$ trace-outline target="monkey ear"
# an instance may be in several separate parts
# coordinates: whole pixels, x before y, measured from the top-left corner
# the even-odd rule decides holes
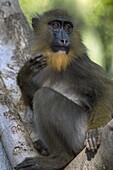
[[[36,18],[32,18],[32,26],[34,30],[36,30],[38,22],[39,22],[39,17],[34,17]]]

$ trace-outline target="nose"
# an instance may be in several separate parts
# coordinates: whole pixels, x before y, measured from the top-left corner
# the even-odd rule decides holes
[[[68,46],[69,44],[69,40],[65,39],[60,39],[62,40],[59,40],[60,45],[63,46]]]
[[[70,42],[69,39],[69,35],[62,29],[60,33],[59,40],[59,45],[61,46],[65,46],[65,47],[69,46]]]

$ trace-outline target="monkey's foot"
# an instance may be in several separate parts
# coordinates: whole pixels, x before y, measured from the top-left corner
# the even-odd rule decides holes
[[[37,149],[40,154],[44,156],[48,156],[49,154],[48,150],[47,149],[44,145],[42,141],[40,139],[34,142],[34,144],[35,149]]]
[[[86,138],[84,143],[86,147],[89,151],[91,151],[95,152],[98,148],[101,142],[102,137],[102,133],[103,129],[102,127],[99,128],[91,129],[90,128],[86,134]]]
[[[14,168],[17,170],[37,170],[37,158],[26,158],[25,160],[16,167]]]

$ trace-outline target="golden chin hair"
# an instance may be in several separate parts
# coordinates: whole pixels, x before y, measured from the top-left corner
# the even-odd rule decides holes
[[[74,57],[74,56],[70,51],[68,55],[64,52],[66,51],[60,51],[56,52],[47,52],[43,54],[47,57],[48,66],[49,66],[56,70],[60,72],[60,71],[65,70]]]

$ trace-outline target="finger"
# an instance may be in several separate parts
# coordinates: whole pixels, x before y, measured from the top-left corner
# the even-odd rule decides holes
[[[93,143],[94,134],[92,130],[90,130],[87,134],[86,136],[87,140],[87,147],[85,147],[89,150],[92,150],[94,153],[95,147],[95,140]]]
[[[102,135],[98,135],[97,144],[97,146],[99,146],[101,142]]]
[[[38,61],[37,60],[33,62],[31,66],[32,68],[32,66],[38,68],[44,65],[47,65],[47,61],[46,60],[42,60]]]
[[[95,150],[97,150],[97,141],[95,137],[92,138],[93,144],[94,151]]]
[[[39,55],[31,57],[29,61],[29,62],[33,62],[34,60],[39,59],[43,57],[43,55],[39,54]]]
[[[33,65],[38,64],[36,63],[40,63],[44,60],[47,61],[45,59],[41,57],[42,58],[38,58],[34,60],[31,62],[29,62]]]
[[[90,150],[90,146],[87,138],[85,141],[85,145],[88,150]]]
[[[88,133],[86,133],[84,144],[84,146],[88,146],[87,145],[88,139],[87,141],[88,137]]]
[[[88,140],[90,148],[90,150],[94,151],[94,146],[93,141],[91,135]]]
[[[97,129],[93,129],[91,132],[90,136],[91,135],[92,144],[91,142],[91,148],[93,152],[96,150],[97,150],[97,141],[98,133]]]
[[[42,64],[44,65],[38,64],[40,65],[30,67],[34,70],[35,73],[38,72],[47,66],[47,64]]]

